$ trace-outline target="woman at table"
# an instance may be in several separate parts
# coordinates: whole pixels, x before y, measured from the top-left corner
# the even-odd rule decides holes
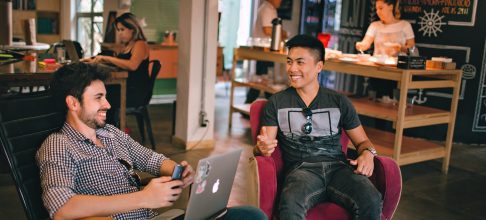
[[[138,106],[136,103],[142,101],[140,97],[146,94],[149,83],[149,74],[148,70],[149,64],[149,48],[144,34],[135,15],[131,13],[125,13],[115,19],[115,24],[119,41],[124,46],[122,50],[118,52],[115,57],[111,56],[99,55],[82,61],[101,63],[108,63],[129,71],[127,82],[127,106]]]
[[[376,12],[380,20],[371,23],[362,41],[356,43],[356,49],[359,51],[364,51],[370,48],[371,44],[374,43],[374,56],[383,55],[395,57],[401,51],[406,53],[408,48],[414,48],[415,42],[413,30],[410,24],[406,21],[400,19],[399,0],[376,0]]]
[[[116,56],[109,56],[99,55],[92,58],[85,59],[82,61],[98,63],[106,63],[114,65],[122,69],[128,70],[127,88],[126,95],[127,93],[126,103],[127,107],[134,107],[143,105],[144,98],[148,92],[150,82],[149,73],[149,48],[145,36],[135,15],[131,13],[125,13],[116,18],[114,23],[117,31],[118,39],[123,46],[122,50],[118,52]],[[119,107],[119,90],[110,86],[107,88],[112,109]],[[111,122],[110,118],[115,116],[110,114],[109,121]]]

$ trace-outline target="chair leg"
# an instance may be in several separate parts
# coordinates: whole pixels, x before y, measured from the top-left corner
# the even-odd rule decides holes
[[[136,116],[138,128],[141,136],[141,141],[143,145],[145,142],[145,130],[143,118],[144,118],[143,112],[138,112],[134,115]]]
[[[144,118],[146,123],[148,136],[152,146],[152,149],[155,150],[155,141],[153,135],[152,128],[149,115],[147,106],[144,106],[142,109],[143,118]]]

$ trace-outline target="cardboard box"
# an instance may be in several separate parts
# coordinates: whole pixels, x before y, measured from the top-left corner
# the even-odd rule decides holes
[[[454,62],[446,62],[430,60],[427,60],[426,63],[426,68],[429,69],[455,69],[456,67],[456,63]]]

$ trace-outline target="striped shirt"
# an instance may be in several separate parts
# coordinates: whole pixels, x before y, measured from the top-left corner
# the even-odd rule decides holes
[[[142,146],[126,134],[115,127],[107,124],[104,128],[97,129],[96,134],[105,147],[98,147],[90,140],[66,123],[61,130],[48,136],[38,151],[36,157],[40,171],[43,202],[48,211],[51,218],[73,195],[91,195],[104,196],[133,193],[139,190],[133,183],[130,171],[118,160],[123,160],[127,162],[135,169],[159,176],[162,161],[168,158]],[[114,219],[146,219],[154,217],[157,213],[149,209],[139,209],[113,215]]]

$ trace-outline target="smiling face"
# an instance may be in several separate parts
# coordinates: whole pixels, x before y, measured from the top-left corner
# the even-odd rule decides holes
[[[290,49],[287,58],[287,72],[291,86],[298,90],[303,89],[314,86],[319,86],[317,78],[323,67],[323,61],[318,61],[318,55],[312,51],[308,48],[298,47],[294,47]]]
[[[83,94],[83,98],[80,104],[80,107],[76,113],[79,119],[85,124],[89,127],[95,129],[104,127],[106,123],[106,112],[112,107],[109,103],[106,98],[106,90],[103,82],[99,80],[94,80],[90,85],[86,87]]]
[[[394,19],[394,17],[393,12],[394,8],[393,4],[388,4],[383,1],[384,0],[379,0],[377,1],[376,2],[376,12],[380,20],[385,22],[385,23],[390,21]]]
[[[134,30],[130,29],[126,27],[120,22],[116,24],[117,28],[117,33],[119,38],[122,43],[126,43],[130,42],[133,38],[133,36]]]

